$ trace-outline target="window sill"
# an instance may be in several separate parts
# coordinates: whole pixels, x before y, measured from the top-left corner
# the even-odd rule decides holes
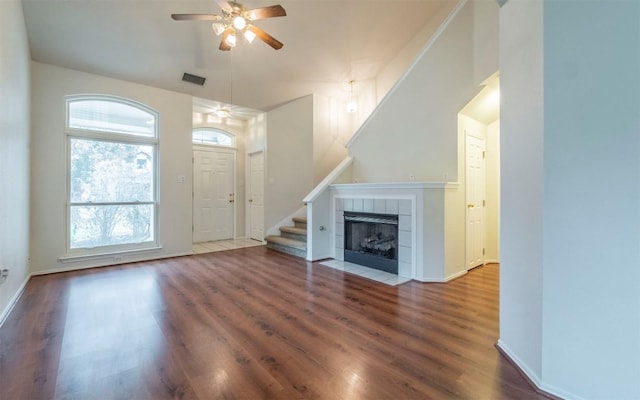
[[[83,254],[76,254],[66,255],[59,258],[59,261],[63,263],[71,263],[81,261],[104,259],[112,259],[116,262],[124,262],[126,258],[140,254],[156,252],[162,250],[162,246],[155,246],[147,248],[134,250],[113,251],[101,253]]]

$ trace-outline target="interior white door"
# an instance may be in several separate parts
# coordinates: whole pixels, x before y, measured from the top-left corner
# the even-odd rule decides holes
[[[193,195],[193,242],[201,242],[232,239],[234,235],[234,204],[235,200],[234,185],[235,154],[233,152],[217,151],[194,150],[194,159],[193,166],[194,170]]]
[[[256,240],[263,241],[264,237],[264,152],[258,152],[250,154],[249,159],[249,192],[247,197],[249,204],[250,234],[250,238]]]
[[[466,245],[467,263],[467,270],[483,264],[484,264],[485,244],[485,179],[485,139],[467,134],[466,137],[466,179],[467,215],[466,219],[467,225]]]

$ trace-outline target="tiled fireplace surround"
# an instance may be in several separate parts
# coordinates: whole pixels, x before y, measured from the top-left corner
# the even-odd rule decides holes
[[[411,278],[413,275],[413,254],[414,242],[411,228],[415,225],[413,216],[415,207],[414,205],[415,199],[409,198],[340,197],[334,197],[335,216],[334,231],[335,241],[335,259],[342,261],[344,256],[344,224],[343,215],[345,211],[398,215],[398,276]]]
[[[457,182],[402,182],[400,183],[372,183],[330,184],[327,198],[328,252],[329,257],[339,261],[344,259],[344,221],[343,216],[345,211],[372,213],[397,214],[399,218],[398,251],[398,276],[425,282],[445,282],[465,273],[464,248],[464,224],[464,195]],[[318,218],[318,225],[322,219]]]

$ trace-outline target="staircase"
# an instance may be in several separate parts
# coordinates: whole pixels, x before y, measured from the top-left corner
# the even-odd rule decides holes
[[[284,226],[279,228],[280,232],[280,235],[270,235],[265,238],[268,248],[302,258],[306,258],[307,250],[307,218],[294,217],[293,220],[294,226]]]

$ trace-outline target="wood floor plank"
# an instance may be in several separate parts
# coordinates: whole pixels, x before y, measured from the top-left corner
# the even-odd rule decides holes
[[[498,295],[499,267],[493,264],[478,268],[447,284],[408,283],[392,287],[260,247],[255,247],[214,253],[34,277],[0,330],[0,399],[321,399],[543,399],[493,346],[498,337]]]

